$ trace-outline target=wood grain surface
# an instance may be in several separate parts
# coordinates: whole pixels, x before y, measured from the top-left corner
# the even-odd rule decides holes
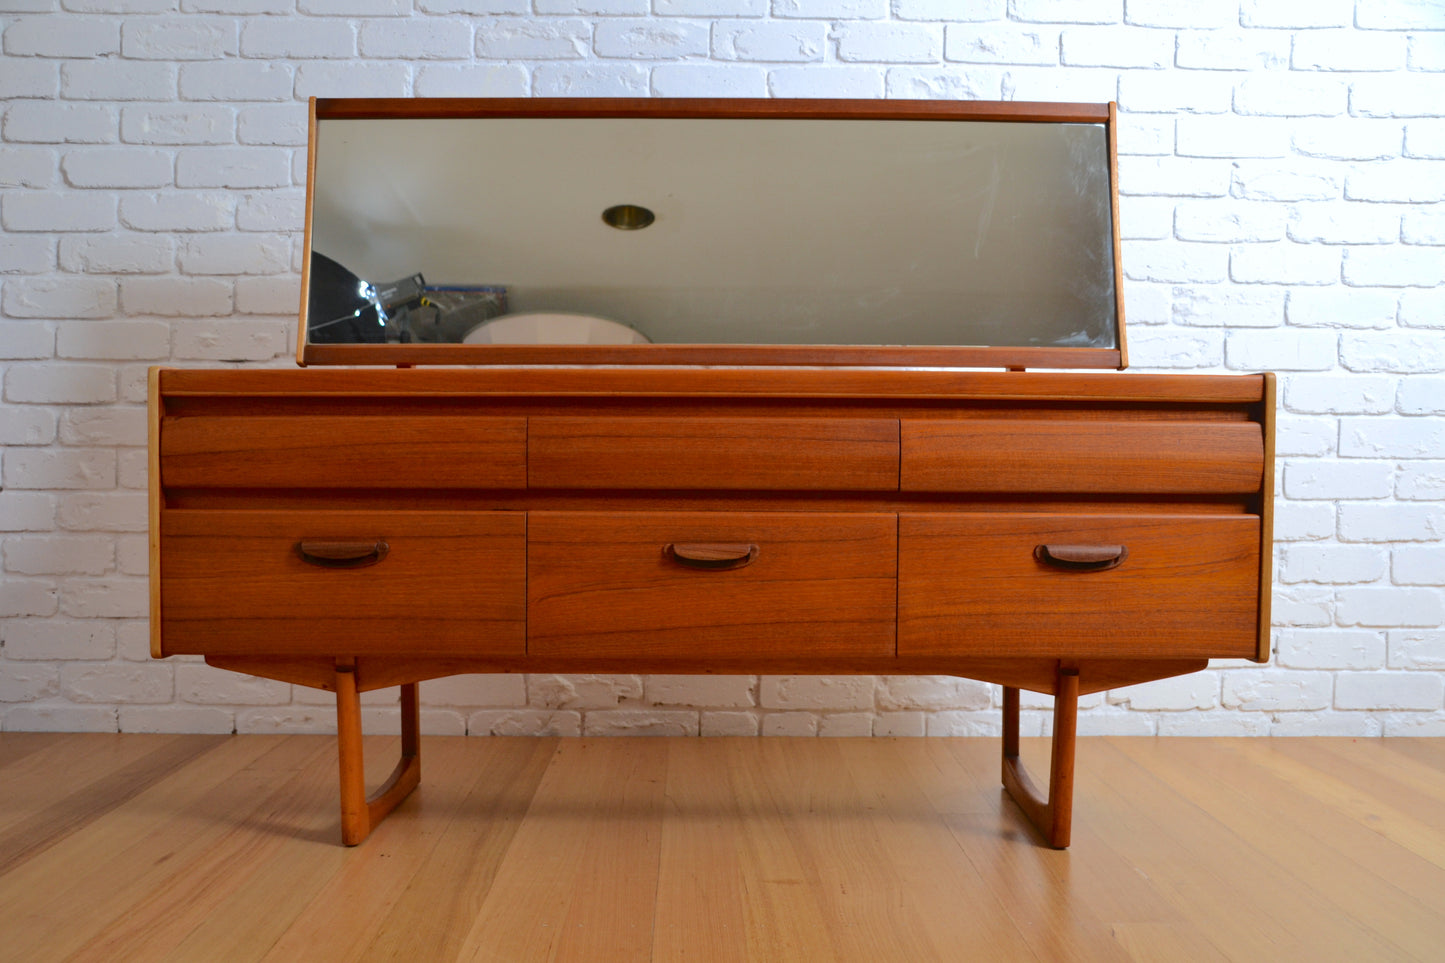
[[[891,491],[898,488],[898,422],[893,419],[857,418],[756,418],[598,416],[590,417],[536,417],[528,420],[528,485],[533,488],[722,490]]]
[[[896,517],[884,514],[774,513],[642,513],[532,512],[528,519],[528,655],[647,657],[663,655],[684,659],[743,658],[784,651],[812,657],[891,656],[894,651]],[[667,559],[663,547],[674,542],[752,543],[760,547],[756,559],[742,568],[703,572]]]
[[[172,511],[163,516],[161,596],[164,653],[350,655],[403,650],[416,655],[484,651],[522,655],[525,620],[525,518],[521,513],[212,511]],[[335,569],[306,564],[295,549],[303,539],[385,540],[390,549],[381,563],[358,569]]]
[[[415,414],[375,415],[356,414],[330,415],[312,413],[279,417],[266,415],[171,417],[161,422],[161,484],[176,487],[291,488],[393,488],[420,485],[448,488],[524,488],[526,475],[526,422],[520,418],[427,416]]]
[[[1264,396],[1264,375],[1222,375],[878,369],[760,369],[677,367],[643,368],[549,368],[500,366],[442,369],[291,370],[287,369],[160,369],[159,390],[169,402],[203,397],[219,401],[242,394],[256,401],[294,397],[330,397],[356,403],[369,397],[466,398],[544,395],[577,398],[737,397],[932,400],[1034,401],[1058,404],[1073,401],[1190,405],[1259,403]]]
[[[973,654],[980,656],[1075,655],[1085,653],[1098,657],[1250,657],[1256,650],[1259,519],[1251,517],[1204,518],[991,514],[905,514],[900,516],[899,597],[899,655]],[[1051,543],[1123,545],[1129,550],[1123,565],[1104,571],[1064,571],[1045,565],[1034,556],[1036,546]]]
[[[1064,853],[1043,847],[997,784],[999,739],[497,739],[423,736],[428,778],[358,849],[336,847],[334,748],[328,736],[185,736],[0,733],[0,769],[10,821],[0,829],[0,960],[39,963],[130,960],[331,961],[423,960],[582,963],[767,960],[806,963],[914,963],[937,960],[1061,961],[1436,960],[1445,935],[1445,739],[1079,739],[1074,847]],[[366,737],[377,780],[397,748],[395,738]],[[1024,737],[1021,751],[1033,766],[1044,764],[1047,741]]]
[[[931,420],[905,419],[901,426],[901,486],[902,491],[1046,493],[1251,493],[1260,490],[1265,447],[1259,425],[1248,423],[1201,423],[1184,420],[1149,422],[1110,420],[989,420],[960,418]]]

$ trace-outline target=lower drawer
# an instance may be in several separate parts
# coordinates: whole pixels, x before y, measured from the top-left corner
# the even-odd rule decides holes
[[[904,514],[899,519],[899,655],[1159,657],[1254,657],[1257,641],[1260,521],[1256,516],[1215,517],[997,514],[984,515]]]
[[[160,538],[160,604],[163,654],[256,655],[523,655],[525,650],[525,519],[522,513],[222,511],[173,511],[163,514]]]
[[[830,658],[895,654],[896,515],[880,514],[679,512],[657,513],[532,512],[528,519],[528,655],[736,661],[762,657]]]

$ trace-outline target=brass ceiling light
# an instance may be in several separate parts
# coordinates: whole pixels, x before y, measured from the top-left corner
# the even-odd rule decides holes
[[[649,226],[655,221],[655,214],[650,210],[639,205],[631,204],[620,204],[608,208],[602,212],[602,220],[607,224],[615,229],[627,231],[640,230]]]

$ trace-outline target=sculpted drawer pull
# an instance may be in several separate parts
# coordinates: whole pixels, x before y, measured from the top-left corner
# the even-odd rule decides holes
[[[389,550],[387,542],[381,539],[349,541],[308,540],[298,542],[295,548],[301,559],[308,564],[330,568],[359,568],[377,564],[385,558]]]
[[[1075,571],[1102,571],[1117,567],[1127,558],[1128,552],[1124,545],[1044,545],[1035,546],[1034,557],[1044,564],[1060,569]]]
[[[690,568],[710,570],[723,570],[743,567],[753,561],[759,554],[759,545],[744,543],[669,543],[663,549],[664,555],[677,563]]]

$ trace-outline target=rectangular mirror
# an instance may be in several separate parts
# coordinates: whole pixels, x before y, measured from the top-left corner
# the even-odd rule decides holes
[[[898,101],[525,100],[313,101],[299,361],[304,364],[530,364],[545,363],[872,364],[1123,368],[1125,361],[1119,263],[1112,106]]]

